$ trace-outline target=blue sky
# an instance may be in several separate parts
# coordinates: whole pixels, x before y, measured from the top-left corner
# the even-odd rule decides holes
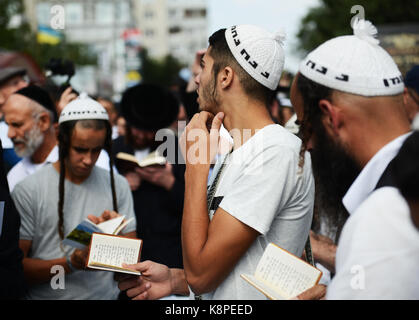
[[[264,28],[271,32],[275,32],[281,29],[285,30],[287,37],[285,48],[286,57],[285,62],[285,69],[296,73],[298,68],[298,64],[302,57],[296,54],[295,49],[297,41],[295,36],[298,30],[301,18],[305,15],[310,7],[316,6],[319,2],[318,0],[208,0],[208,7],[209,23],[208,32],[211,34],[218,29],[237,24],[253,24]]]

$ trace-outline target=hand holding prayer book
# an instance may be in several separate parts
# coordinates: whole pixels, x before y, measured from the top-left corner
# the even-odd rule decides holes
[[[124,173],[132,171],[135,171],[135,168],[142,168],[150,166],[164,166],[167,162],[166,158],[160,155],[156,150],[140,161],[133,155],[126,153],[120,152],[116,155],[115,164],[119,172]]]
[[[124,216],[119,216],[96,225],[88,219],[83,220],[76,228],[71,231],[62,242],[64,245],[68,245],[79,249],[83,249],[90,244],[91,236],[94,232],[98,233],[111,234],[115,235],[119,234],[122,229],[131,222],[134,218],[129,219],[124,222]]]
[[[123,267],[123,263],[128,264],[135,264],[139,262],[143,240],[139,239],[130,238],[119,236],[96,233],[92,233],[88,258],[86,263],[86,267],[105,271],[124,273],[136,275],[141,275],[141,272]]]
[[[285,300],[293,298],[317,284],[322,276],[322,272],[308,263],[274,244],[270,243],[265,250],[259,262],[254,275],[244,274],[240,276],[260,291],[270,299],[275,300]]]

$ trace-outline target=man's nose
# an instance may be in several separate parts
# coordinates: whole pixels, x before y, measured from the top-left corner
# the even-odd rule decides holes
[[[11,126],[9,126],[8,129],[8,138],[11,139],[15,138],[16,136],[16,130]]]
[[[197,73],[194,79],[196,85],[199,85],[200,81],[200,74],[202,73],[198,72],[200,73]]]
[[[86,166],[91,166],[93,162],[93,153],[90,151],[86,153],[83,158],[83,164],[88,165]]]

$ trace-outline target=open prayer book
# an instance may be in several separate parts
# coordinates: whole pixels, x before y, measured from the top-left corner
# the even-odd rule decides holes
[[[111,234],[115,235],[119,234],[122,229],[131,222],[134,218],[129,219],[124,222],[124,216],[119,216],[96,225],[87,218],[84,220],[71,231],[62,242],[64,245],[68,245],[79,249],[83,249],[90,244],[91,236],[94,232],[98,233]]]
[[[123,173],[125,172],[134,171],[136,167],[142,168],[150,166],[164,166],[167,162],[166,158],[160,155],[156,150],[150,154],[140,161],[133,155],[126,153],[120,152],[116,155],[115,164],[118,170]]]
[[[244,274],[240,276],[264,294],[270,299],[275,300],[285,300],[293,298],[317,284],[322,276],[322,272],[308,263],[274,244],[270,243],[265,250],[259,262],[254,275]]]
[[[93,233],[91,239],[90,247],[86,267],[100,270],[132,274],[137,275],[141,275],[141,272],[125,268],[122,265],[123,263],[128,264],[135,264],[139,262],[142,245],[142,240],[140,239],[129,238],[120,236]]]

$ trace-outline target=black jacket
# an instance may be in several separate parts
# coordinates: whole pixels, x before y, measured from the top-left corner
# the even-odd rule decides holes
[[[19,247],[19,239],[20,217],[10,196],[10,194],[3,162],[3,149],[0,140],[0,158],[1,162],[0,167],[0,226],[1,230],[0,243],[0,300],[9,299],[18,299],[22,297],[24,293],[25,287],[22,262],[23,254]]]
[[[168,191],[161,187],[152,184],[146,181],[142,181],[140,186],[137,190],[132,192],[134,203],[134,208],[137,220],[137,237],[143,240],[143,245],[141,255],[141,261],[150,260],[167,265],[172,268],[183,268],[181,237],[181,227],[183,208],[185,181],[184,182],[185,165],[180,163],[176,155],[176,163],[172,163],[173,172],[175,180],[172,190]],[[123,152],[134,154],[134,149],[130,146],[126,144],[124,137],[120,137],[113,141],[113,158],[119,152]],[[176,140],[176,151],[177,149],[177,138]]]

